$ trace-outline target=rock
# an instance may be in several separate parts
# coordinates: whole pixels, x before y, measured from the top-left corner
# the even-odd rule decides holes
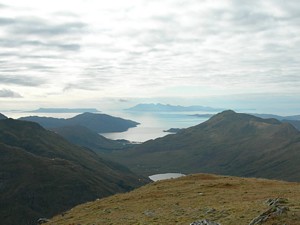
[[[256,225],[261,224],[267,220],[271,217],[279,216],[285,213],[287,213],[288,210],[289,212],[289,208],[285,206],[281,205],[284,204],[285,204],[289,201],[286,199],[280,198],[276,198],[274,199],[269,199],[266,201],[267,203],[271,208],[261,214],[257,217],[252,220],[249,224],[250,225]]]
[[[207,210],[206,213],[206,214],[215,213],[217,210],[213,208],[211,208]]]
[[[40,225],[38,224],[43,224],[49,222],[50,220],[46,218],[40,218],[37,220],[37,224]]]
[[[205,219],[203,220],[196,221],[191,223],[190,225],[222,225],[216,222],[210,221]]]
[[[153,217],[156,216],[155,212],[150,210],[147,210],[143,212],[143,214],[149,217]]]
[[[276,198],[274,199],[269,199],[265,202],[270,206],[277,206],[285,204],[289,201],[288,200],[284,198]]]

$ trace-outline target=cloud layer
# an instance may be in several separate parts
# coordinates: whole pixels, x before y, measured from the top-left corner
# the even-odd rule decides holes
[[[1,0],[0,5],[0,89],[5,90],[14,89],[27,99],[44,96],[48,93],[56,93],[53,98],[70,97],[76,92],[86,100],[87,96],[100,97],[137,97],[183,96],[198,97],[212,95],[270,93],[268,94],[300,95],[300,68],[299,64],[300,52],[300,2],[296,0],[287,1],[275,0],[258,1],[232,0],[215,1],[207,0],[158,0],[148,1],[144,0],[118,1],[74,0],[70,6],[56,0],[47,3],[34,0],[26,1],[26,4],[16,0]],[[184,94],[182,90],[188,90]]]

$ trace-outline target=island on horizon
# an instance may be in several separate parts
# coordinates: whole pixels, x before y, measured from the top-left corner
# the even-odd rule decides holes
[[[26,112],[43,113],[82,113],[86,112],[95,113],[102,112],[94,108],[40,108],[35,110],[29,111]]]

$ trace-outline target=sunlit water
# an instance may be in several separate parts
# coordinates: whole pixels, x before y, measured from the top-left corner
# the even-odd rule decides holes
[[[162,137],[172,133],[165,132],[163,131],[173,128],[187,128],[201,123],[207,120],[209,118],[202,118],[196,117],[191,115],[195,114],[195,112],[185,113],[136,113],[124,112],[120,116],[124,118],[129,119],[136,121],[140,123],[137,127],[131,128],[127,132],[107,133],[101,133],[101,135],[114,140],[119,139],[123,139],[128,140],[132,142],[145,142],[145,141]]]

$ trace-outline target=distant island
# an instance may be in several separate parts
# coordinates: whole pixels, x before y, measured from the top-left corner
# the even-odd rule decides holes
[[[94,113],[101,112],[94,108],[40,108],[32,111],[28,111],[28,112],[45,113],[82,113],[87,112]]]
[[[182,112],[199,111],[218,112],[224,110],[224,109],[219,108],[215,108],[204,106],[196,106],[198,105],[190,106],[185,106],[165,104],[159,104],[161,103],[156,104],[150,103],[152,104],[139,104],[133,107],[124,110],[130,111],[147,112]]]
[[[180,131],[184,129],[181,128],[171,128],[167,130],[162,131],[165,132],[174,133],[178,133]]]
[[[202,118],[209,118],[215,115],[216,114],[192,114],[194,115],[189,115],[192,116]]]

